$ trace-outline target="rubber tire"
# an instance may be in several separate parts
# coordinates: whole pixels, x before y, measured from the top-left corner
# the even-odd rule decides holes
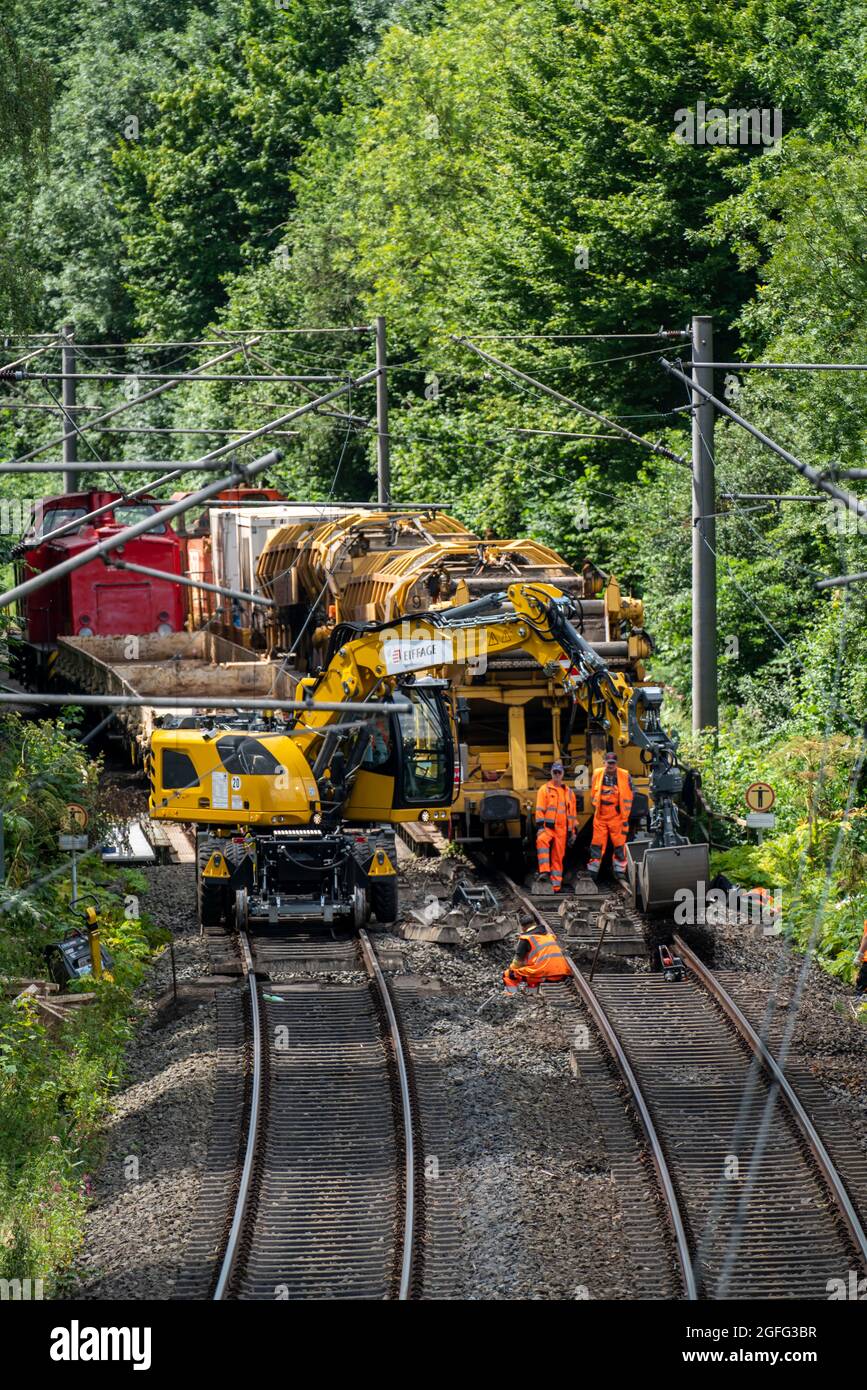
[[[210,885],[203,877],[203,873],[214,847],[214,842],[203,837],[197,837],[197,899],[198,921],[200,929],[219,926],[223,923],[225,914],[225,894],[221,880]]]
[[[399,903],[397,875],[388,875],[369,879],[369,892],[372,914],[376,921],[383,924],[395,923],[399,914]]]

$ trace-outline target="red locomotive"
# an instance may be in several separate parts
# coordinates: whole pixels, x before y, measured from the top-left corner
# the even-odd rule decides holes
[[[111,555],[106,560],[96,559],[26,597],[19,607],[18,617],[23,643],[19,665],[27,685],[44,686],[52,653],[60,636],[109,636],[155,633],[166,635],[183,629],[187,610],[183,586],[111,567]],[[92,490],[49,498],[38,508],[15,553],[16,582],[22,581],[92,547],[97,542],[159,510],[158,499],[146,495],[127,503],[115,492]],[[162,525],[123,546],[122,559],[175,575],[182,574],[182,546],[170,524]],[[118,504],[91,521],[83,520],[90,512],[110,503]],[[79,523],[63,535],[52,538],[50,533],[73,521]]]

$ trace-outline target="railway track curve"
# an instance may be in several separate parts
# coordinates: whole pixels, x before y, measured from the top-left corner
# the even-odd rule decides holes
[[[867,1270],[867,1233],[851,1184],[867,1193],[867,1160],[854,1158],[845,1177],[832,1154],[846,1148],[846,1137],[825,1113],[822,1133],[772,1052],[721,981],[677,935],[672,939],[689,973],[684,981],[666,981],[660,974],[616,973],[588,980],[569,957],[572,984],[619,1071],[646,1138],[675,1246],[686,1298],[827,1299],[832,1280],[846,1280],[850,1270]],[[538,922],[553,925],[537,903],[510,880],[505,880],[526,911]]]

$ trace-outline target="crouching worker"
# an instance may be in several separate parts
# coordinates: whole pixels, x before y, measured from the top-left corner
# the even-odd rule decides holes
[[[503,973],[503,982],[506,995],[516,996],[521,986],[535,990],[543,981],[561,981],[567,979],[571,973],[565,956],[556,937],[545,925],[531,925],[520,935],[514,957]]]
[[[594,880],[598,877],[609,838],[612,844],[613,867],[616,878],[624,878],[627,870],[625,848],[634,793],[631,776],[626,769],[617,766],[617,754],[610,750],[605,756],[604,766],[594,771],[591,787],[591,800],[594,811],[592,838],[588,862],[588,872]]]

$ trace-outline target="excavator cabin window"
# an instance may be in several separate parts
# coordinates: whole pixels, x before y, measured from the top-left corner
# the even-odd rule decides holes
[[[396,790],[396,805],[449,805],[452,789],[454,754],[449,717],[441,690],[437,687],[411,686],[400,691],[396,698],[397,709],[390,719],[395,730],[399,759],[399,781]]]

